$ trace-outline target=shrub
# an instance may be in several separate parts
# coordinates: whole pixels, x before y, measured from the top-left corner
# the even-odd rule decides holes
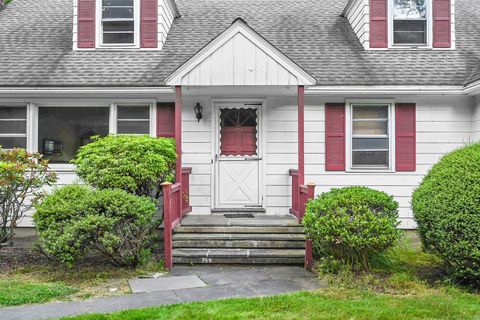
[[[42,202],[36,205],[36,211],[34,218],[42,248],[47,255],[60,262],[70,267],[90,253],[98,254],[110,260],[113,264],[121,266],[136,266],[144,262],[149,256],[149,249],[154,231],[158,224],[153,218],[156,211],[155,205],[150,198],[132,195],[122,190],[94,190],[85,186],[71,185],[58,189],[46,197]]]
[[[428,173],[413,194],[412,205],[414,216],[418,224],[418,230],[425,250],[436,254],[444,260],[448,272],[457,279],[480,286],[480,144],[476,143],[452,152],[444,156]]]
[[[402,232],[397,229],[398,223],[398,203],[390,196],[385,193],[364,187],[348,187],[340,189],[333,189],[329,192],[324,193],[309,202],[306,209],[306,214],[303,221],[307,235],[312,241],[317,255],[331,256],[352,267],[361,266],[364,270],[369,270],[369,259],[375,254],[381,252],[395,244],[400,239]]]
[[[31,209],[33,203],[43,196],[42,188],[46,185],[52,185],[56,180],[56,175],[48,170],[48,161],[42,158],[41,154],[35,153],[30,153],[23,149],[4,150],[0,148],[0,250],[5,243],[13,244],[14,229],[27,211]]]
[[[127,135],[117,135],[119,136],[94,137],[92,142],[80,148],[73,163],[77,165],[77,173],[87,184],[100,189],[121,189],[140,196],[148,196],[158,200],[161,192],[161,182],[172,181],[174,177],[174,171],[176,160],[175,145],[173,139],[163,138],[154,138],[149,136]]]

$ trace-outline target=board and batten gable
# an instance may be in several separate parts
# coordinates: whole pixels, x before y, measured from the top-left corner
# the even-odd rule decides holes
[[[342,14],[348,21],[361,44],[367,50],[373,49],[378,50],[393,49],[392,41],[393,13],[392,7],[393,0],[350,0],[344,10]],[[431,45],[425,48],[451,49],[455,49],[456,45],[455,18],[455,4],[456,0],[429,0],[436,2],[429,7],[429,19],[431,19],[430,27],[428,37],[432,38]],[[372,42],[372,32],[385,39],[378,44],[378,39]],[[450,2],[449,17],[445,17],[444,13],[448,11],[444,6],[444,1]],[[449,21],[450,32],[449,36],[444,34],[445,26],[445,21]],[[385,30],[375,30],[378,26]],[[440,35],[437,42],[437,35]],[[401,46],[395,49],[402,49]],[[376,24],[371,23],[376,20]],[[386,6],[386,10],[382,9]]]
[[[175,18],[178,14],[178,12],[173,0],[158,0],[157,17],[157,37],[158,45],[154,48],[150,47],[140,48],[144,50],[161,50],[167,38],[168,33]],[[78,26],[79,2],[80,0],[73,0],[73,29],[72,34],[73,50],[92,50],[99,47],[98,40],[97,38],[92,48],[80,48],[78,41],[78,34],[79,30]],[[95,35],[100,27],[96,25],[100,19],[97,15],[102,13],[96,12],[94,21],[95,25]],[[91,0],[94,1],[103,1],[101,0]],[[139,23],[141,21],[135,21]]]

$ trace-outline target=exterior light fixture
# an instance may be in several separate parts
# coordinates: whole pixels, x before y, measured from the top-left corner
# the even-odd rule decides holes
[[[196,106],[194,108],[195,114],[198,121],[198,122],[202,119],[203,115],[202,114],[203,108],[200,104],[200,103],[197,102]]]

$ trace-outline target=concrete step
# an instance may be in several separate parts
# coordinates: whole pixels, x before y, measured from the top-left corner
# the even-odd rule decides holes
[[[304,257],[248,257],[250,258],[243,257],[173,257],[173,264],[189,264],[187,265],[195,264],[231,264],[240,265],[245,264],[252,265],[300,265],[304,264]]]
[[[199,248],[176,248],[172,250],[173,257],[186,257],[229,258],[251,258],[260,257],[265,258],[269,257],[280,258],[303,258],[305,255],[305,249],[244,249],[230,248],[226,249],[222,248],[211,249]]]
[[[186,240],[173,240],[173,248],[305,248],[305,240],[297,241],[287,241],[265,240],[209,240],[199,239],[197,240],[190,239]]]
[[[289,240],[294,241],[305,241],[305,237],[303,233],[278,233],[274,234],[266,233],[261,234],[255,233],[175,233],[173,236],[173,240],[239,240],[249,240],[266,241],[270,240],[281,241],[285,241]]]
[[[197,226],[199,225],[191,226],[185,225],[181,225],[174,230],[175,233],[220,233],[224,234],[241,233],[257,234],[262,233],[275,234],[284,233],[303,234],[305,229],[301,225],[295,226],[240,226]]]

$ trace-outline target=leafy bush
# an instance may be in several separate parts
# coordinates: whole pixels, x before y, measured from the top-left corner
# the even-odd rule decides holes
[[[309,202],[306,209],[306,214],[303,221],[307,235],[312,240],[317,255],[333,257],[352,267],[361,266],[364,270],[369,270],[369,259],[375,254],[381,252],[395,244],[400,239],[402,232],[397,229],[398,223],[398,203],[390,196],[385,193],[364,187],[348,187],[340,189],[333,189],[329,192],[324,193]]]
[[[52,172],[48,172],[48,161],[42,158],[42,155],[35,153],[30,153],[23,149],[4,150],[0,148],[0,250],[5,243],[13,243],[14,229],[27,211],[31,209],[33,203],[43,196],[42,188],[46,185],[52,185],[56,180],[56,175]]]
[[[73,163],[77,165],[77,173],[87,184],[100,189],[121,189],[140,196],[147,196],[157,199],[160,195],[162,182],[173,181],[176,159],[175,145],[173,139],[163,138],[154,138],[149,136],[127,135],[117,135],[119,136],[94,137],[92,142],[80,148]]]
[[[444,260],[448,272],[456,278],[480,286],[480,144],[476,143],[452,152],[444,156],[428,173],[413,194],[412,205],[414,216],[418,224],[418,229],[424,248],[428,251],[436,254]]]
[[[156,208],[151,199],[132,195],[122,190],[94,190],[85,186],[71,185],[56,190],[53,194],[46,196],[42,202],[36,205],[37,210],[34,217],[42,248],[47,255],[60,262],[70,267],[90,253],[98,254],[110,260],[113,264],[121,266],[135,266],[144,262],[149,256],[149,249],[154,231],[158,224],[154,219]]]

